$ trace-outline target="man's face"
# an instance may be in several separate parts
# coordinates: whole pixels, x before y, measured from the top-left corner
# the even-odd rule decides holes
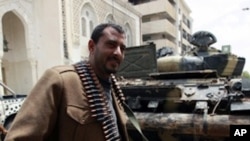
[[[92,40],[90,40],[89,45],[90,57],[90,61],[93,61],[94,66],[93,66],[99,75],[108,75],[112,73],[116,73],[118,70],[120,65],[124,58],[124,51],[126,47],[125,44],[125,35],[121,34],[111,27],[106,27],[108,28],[104,29],[103,34],[100,38],[98,42],[98,43],[95,44]]]

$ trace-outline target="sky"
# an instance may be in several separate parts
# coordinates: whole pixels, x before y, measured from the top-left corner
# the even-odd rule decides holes
[[[240,57],[246,57],[246,63],[244,69],[250,73],[250,0],[185,0],[186,4],[188,5],[191,10],[191,16],[193,19],[193,33],[203,30],[208,31],[214,34],[217,39],[217,43],[210,45],[220,50],[222,45],[231,45],[231,53],[232,53]],[[245,8],[249,8],[249,10],[242,10]]]

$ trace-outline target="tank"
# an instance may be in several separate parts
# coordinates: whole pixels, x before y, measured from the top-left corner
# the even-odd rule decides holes
[[[154,43],[150,43],[146,45],[131,47],[126,49],[125,59],[121,66],[119,71],[116,75],[118,79],[118,83],[123,91],[127,103],[134,112],[145,136],[151,141],[187,141],[191,140],[200,141],[230,141],[230,133],[235,126],[250,126],[250,83],[249,79],[241,78],[241,74],[243,70],[245,62],[245,58],[236,55],[226,51],[219,50],[211,46],[217,41],[216,37],[211,33],[207,31],[198,31],[192,35],[190,42],[194,47],[184,55],[173,55],[173,51],[168,48],[162,48],[157,51]],[[141,140],[140,136],[135,131],[130,122],[128,124],[130,134],[134,141]]]

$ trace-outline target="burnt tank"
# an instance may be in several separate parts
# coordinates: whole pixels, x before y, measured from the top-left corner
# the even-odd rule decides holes
[[[117,75],[119,84],[126,98],[126,102],[134,112],[142,128],[143,132],[149,140],[156,141],[187,141],[191,140],[202,141],[226,141],[230,140],[230,127],[240,125],[250,125],[250,79],[240,78],[245,64],[245,58],[237,55],[219,50],[211,46],[217,41],[216,37],[211,33],[207,31],[198,31],[192,35],[190,42],[194,46],[189,53],[181,56],[172,54],[171,50],[162,48],[157,51],[154,43],[145,45],[127,48],[124,62],[123,62]],[[137,134],[130,123],[128,123],[129,131],[134,141],[141,140],[141,136]]]

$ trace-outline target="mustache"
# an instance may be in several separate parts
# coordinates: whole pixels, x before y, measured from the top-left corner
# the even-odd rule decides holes
[[[111,61],[113,61],[113,60],[120,64],[122,61],[119,57],[115,56],[111,56],[111,57],[106,58]]]

